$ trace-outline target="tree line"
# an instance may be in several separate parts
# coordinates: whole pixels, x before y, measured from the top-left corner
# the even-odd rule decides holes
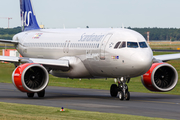
[[[176,40],[180,41],[180,29],[178,28],[155,28],[157,27],[153,28],[134,28],[128,27],[128,29],[130,29],[134,30],[138,32],[144,36],[144,38],[147,38],[147,32],[150,32],[150,40],[169,40],[173,41]],[[13,28],[8,28],[10,29],[6,28],[8,29],[2,28],[0,28],[0,39],[12,39],[13,35],[14,35],[22,31],[21,28],[22,27],[17,27]]]
[[[169,40],[173,41],[178,40],[176,41],[180,41],[180,29],[178,28],[134,28],[128,27],[128,28],[136,31],[143,35],[147,40],[147,32],[149,32],[150,40],[159,40],[157,41],[161,40],[165,40],[169,41]]]
[[[13,28],[0,28],[0,39],[6,39],[11,40],[14,35],[22,31],[21,27],[17,27]]]

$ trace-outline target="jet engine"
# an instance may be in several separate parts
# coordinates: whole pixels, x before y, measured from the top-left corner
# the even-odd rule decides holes
[[[151,67],[148,72],[147,72],[143,75],[141,76],[141,80],[143,84],[148,90],[153,91],[162,92],[166,92],[172,90],[176,85],[178,81],[178,74],[176,70],[172,65],[165,63],[153,63]]]
[[[23,92],[32,93],[40,92],[41,91],[45,89],[49,81],[49,76],[47,71],[42,65],[33,63],[27,63],[23,64],[17,67],[12,74],[12,79],[13,83],[17,88],[18,89]]]

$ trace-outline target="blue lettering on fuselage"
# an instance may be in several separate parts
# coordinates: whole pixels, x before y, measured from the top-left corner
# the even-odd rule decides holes
[[[86,42],[97,42],[101,41],[104,36],[105,35],[97,35],[91,34],[93,35],[86,35],[85,33],[81,36],[80,40],[77,41]]]

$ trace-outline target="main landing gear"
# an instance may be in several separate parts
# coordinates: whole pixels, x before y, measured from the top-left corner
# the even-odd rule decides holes
[[[38,97],[43,98],[45,95],[45,90],[43,90],[37,93]],[[35,93],[27,93],[27,95],[29,98],[33,98]]]
[[[130,79],[125,78],[123,77],[124,78],[119,79],[121,78],[117,78],[118,82],[118,87],[116,84],[112,84],[110,89],[110,93],[112,97],[116,97],[118,94],[119,91],[119,99],[121,100],[125,100],[123,99],[128,100],[130,99],[130,94],[128,90],[128,85],[127,87],[126,82],[129,82]]]

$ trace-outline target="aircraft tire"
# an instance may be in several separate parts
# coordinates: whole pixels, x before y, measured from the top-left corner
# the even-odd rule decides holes
[[[125,94],[125,100],[130,100],[130,92],[128,90]]]
[[[29,98],[33,98],[34,97],[34,93],[27,93],[27,95]]]
[[[40,96],[41,98],[45,96],[45,90],[41,90],[43,91],[37,93],[39,98]]]
[[[128,93],[128,87],[125,83],[125,88]]]
[[[124,95],[123,91],[119,91],[119,98],[120,100],[124,100]]]
[[[111,97],[117,97],[118,92],[118,88],[116,84],[112,84],[110,89],[110,93]]]

